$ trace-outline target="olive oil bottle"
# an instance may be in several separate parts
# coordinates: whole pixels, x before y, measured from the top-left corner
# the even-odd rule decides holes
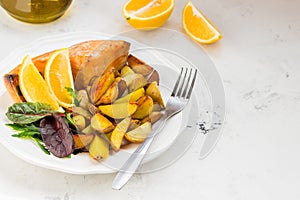
[[[0,5],[5,9],[8,14],[17,19],[25,22],[34,23],[44,23],[53,21],[58,18],[62,16],[69,7],[72,2],[72,0],[0,0]]]

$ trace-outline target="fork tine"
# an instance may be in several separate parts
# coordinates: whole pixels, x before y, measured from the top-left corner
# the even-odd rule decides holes
[[[183,89],[186,82],[185,83],[188,69],[187,68],[183,68],[184,74],[183,78],[181,82],[178,90],[176,96],[178,97],[182,97],[182,89]],[[182,75],[181,76],[182,78]]]
[[[196,68],[194,74],[189,90],[186,98],[189,99],[191,95],[195,82],[197,74],[197,70]]]
[[[183,92],[181,96],[181,97],[186,98],[186,96],[190,83],[189,85],[192,73],[192,68],[189,69],[189,74],[187,80],[185,84],[185,87]],[[188,72],[188,69],[187,70]]]
[[[171,96],[175,96],[176,92],[177,92],[178,86],[180,82],[182,76],[183,70],[183,68],[181,68],[181,71],[179,76],[178,77],[172,92],[171,95]]]

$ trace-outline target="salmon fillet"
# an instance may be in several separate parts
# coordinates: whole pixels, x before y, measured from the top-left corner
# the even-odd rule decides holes
[[[75,86],[76,89],[79,90],[85,88],[93,77],[102,75],[105,71],[114,68],[118,70],[126,64],[130,47],[130,43],[120,40],[91,40],[83,42],[74,45],[69,48],[69,54]],[[21,102],[25,101],[19,88],[19,80],[18,75],[21,65],[19,65],[4,76],[4,84],[12,98],[14,102]],[[45,66],[50,56],[53,51],[38,56],[33,58],[32,61],[43,76],[44,73]]]

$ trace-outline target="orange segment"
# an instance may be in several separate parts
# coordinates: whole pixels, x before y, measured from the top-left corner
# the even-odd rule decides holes
[[[60,109],[59,105],[55,99],[55,98],[51,93],[49,88],[46,82],[41,75],[37,69],[34,65],[30,57],[28,55],[23,59],[19,75],[20,89],[24,97],[27,102],[36,102],[45,103],[50,105],[54,108],[52,109],[58,110]]]
[[[174,0],[129,0],[123,7],[123,15],[127,21],[132,27],[140,29],[152,29],[157,28],[161,26],[167,21],[171,14],[174,8]]]
[[[62,106],[66,108],[72,107],[73,105],[73,98],[69,92],[68,93],[67,88],[72,88],[70,89],[74,90],[74,86],[72,72],[69,57],[69,51],[66,47],[65,49],[56,50],[50,57],[47,62],[44,75],[47,83],[49,85],[50,91],[55,97],[58,103]]]
[[[189,1],[184,8],[182,16],[182,21],[183,27],[188,36],[195,40],[195,41],[206,44],[210,44],[222,38],[221,34],[212,22],[199,10]]]

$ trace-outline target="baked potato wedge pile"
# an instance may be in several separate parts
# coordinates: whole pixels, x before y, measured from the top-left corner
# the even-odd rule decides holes
[[[127,63],[118,70],[114,68],[107,70],[100,76],[95,76],[86,87],[79,90],[77,98],[79,102],[78,106],[72,108],[73,115],[72,119],[80,133],[75,136],[75,149],[81,149],[88,150],[92,158],[98,160],[109,157],[110,148],[115,151],[119,151],[122,146],[131,143],[138,143],[143,142],[152,131],[152,124],[156,122],[162,115],[162,111],[165,107],[163,99],[158,86],[159,80],[157,75],[152,75],[158,73],[153,68],[147,65],[132,55],[129,55]]]

